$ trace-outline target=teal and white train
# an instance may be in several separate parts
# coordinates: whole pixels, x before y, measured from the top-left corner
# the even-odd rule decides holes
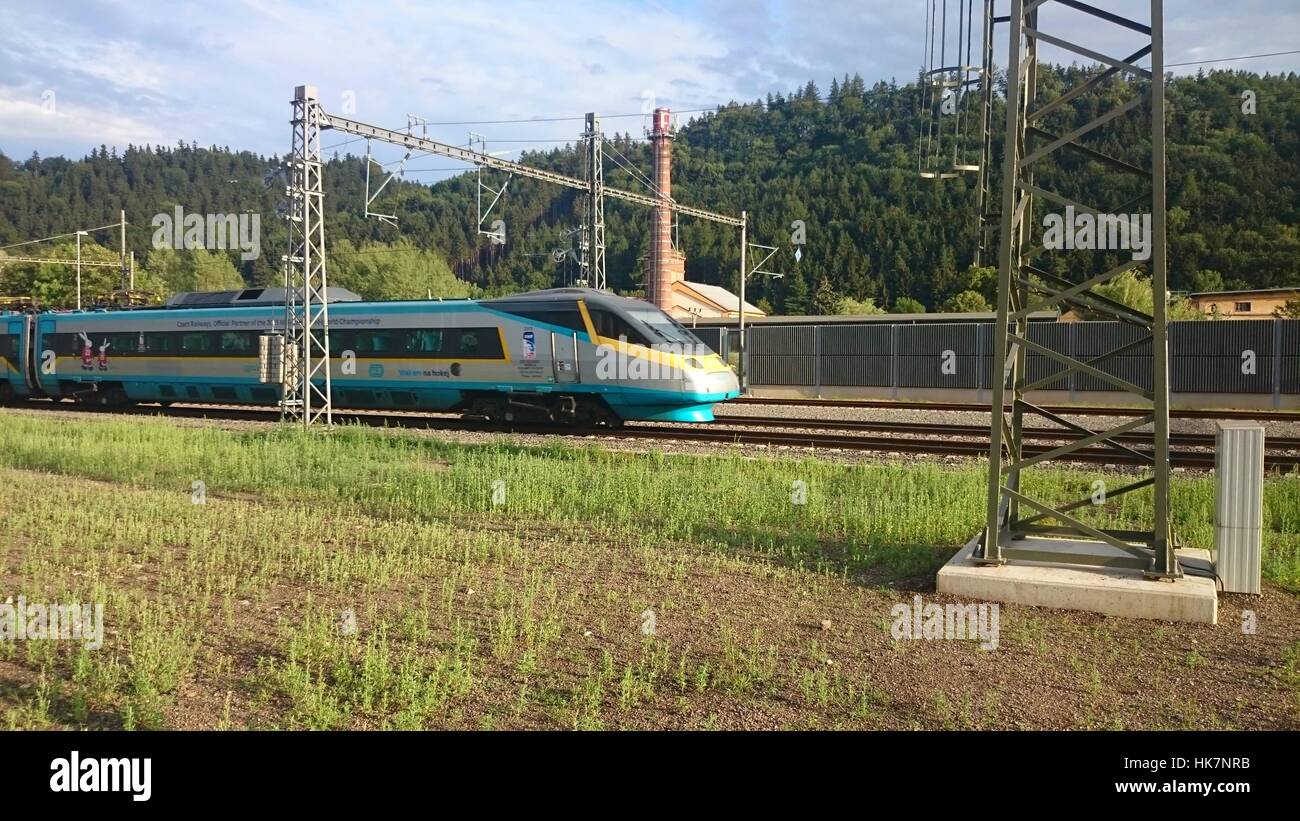
[[[734,371],[685,328],[651,304],[590,289],[553,289],[489,300],[366,302],[341,289],[331,289],[329,350],[333,400],[336,407],[453,411],[488,419],[615,425],[625,420],[712,421],[712,406],[739,395]],[[163,308],[0,314],[0,399],[46,397],[107,405],[143,402],[208,402],[273,405],[281,401],[280,385],[261,382],[259,337],[284,331],[283,289],[249,289],[244,291],[177,295]]]

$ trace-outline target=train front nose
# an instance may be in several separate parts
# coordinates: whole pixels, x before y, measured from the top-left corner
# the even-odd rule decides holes
[[[728,367],[722,365],[718,368],[690,373],[687,378],[687,391],[703,402],[716,402],[736,398],[739,394],[739,384],[736,374]]]
[[[728,367],[725,372],[720,374],[716,374],[718,382],[717,386],[727,399],[735,398],[739,396],[739,383],[737,375]]]

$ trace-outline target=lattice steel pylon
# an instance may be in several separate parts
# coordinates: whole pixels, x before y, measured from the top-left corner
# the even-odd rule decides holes
[[[329,348],[329,318],[323,214],[323,171],[320,136],[325,119],[314,85],[296,86],[293,104],[293,132],[289,171],[288,199],[289,253],[283,257],[285,297],[281,414],[282,421],[299,421],[308,427],[323,420],[326,425],[332,424],[332,411]]]
[[[992,166],[993,84],[995,35],[994,0],[983,0],[983,14],[980,98],[980,124],[979,169],[977,175],[974,207],[975,211],[975,237],[973,265],[977,267],[983,266],[994,256],[992,244],[994,238],[992,220],[989,208],[991,201],[990,185]]]
[[[585,174],[588,184],[584,218],[584,237],[581,265],[587,286],[601,290],[606,290],[604,190],[602,137],[599,118],[594,112],[586,114],[586,129],[584,134]]]
[[[1149,26],[1074,0],[1011,0],[1006,117],[999,240],[999,270],[986,523],[974,560],[987,565],[1026,561],[1138,568],[1150,578],[1174,578],[1181,575],[1170,525],[1169,469],[1164,81],[1161,0],[1151,0]],[[1154,488],[1150,526],[1125,530],[1089,524],[1071,513],[1097,503],[1096,494],[1064,505],[1048,503],[1030,496],[1021,480],[1028,469],[1098,444],[1141,457],[1150,464],[1150,475],[1104,492],[1102,505],[1134,490]],[[1133,230],[1146,231],[1149,258],[1134,257],[1104,271],[1073,277],[1056,274],[1046,255],[1062,250],[1059,237],[1035,236],[1035,202],[1040,199],[1047,208],[1062,208],[1071,224],[1082,215],[1116,241]],[[1027,393],[1076,374],[1098,380],[1150,403],[1150,412],[1103,431],[1090,431],[1026,400]],[[1141,328],[1139,337],[1108,352],[1080,359],[1030,339],[1029,315],[1060,305],[1076,306]],[[1035,171],[1066,150],[1077,152],[1087,164],[1052,179],[1075,180],[1102,167],[1134,175],[1142,194],[1123,204],[1084,204],[1035,177]],[[1122,60],[1041,29],[1039,11],[1056,5],[1092,16],[1094,25],[1071,30],[1100,32],[1100,43],[1116,33],[1111,26],[1144,35],[1142,47]],[[1149,117],[1149,168],[1113,157],[1081,142],[1084,135],[1136,111]],[[1036,86],[1037,50],[1040,41],[1106,66],[1051,99],[1039,99]],[[1113,301],[1094,289],[1124,272],[1143,265],[1150,272],[1153,308],[1150,315]],[[1036,455],[1024,454],[1024,417],[1039,416],[1078,436],[1068,443]],[[1115,358],[1138,350],[1149,342],[1151,349],[1150,388],[1106,371]],[[1078,111],[1092,111],[1089,105],[1115,96],[1087,96],[1117,74],[1127,76],[1133,85],[1126,101],[1082,122],[1071,103],[1079,101]],[[1026,365],[1031,352],[1055,363],[1062,370],[1032,379]],[[1150,424],[1151,450],[1127,446],[1116,438]],[[1140,212],[1121,221],[1113,214],[1150,204],[1146,229]],[[1059,135],[1047,127],[1056,119],[1067,123]],[[1150,70],[1135,64],[1150,54]]]

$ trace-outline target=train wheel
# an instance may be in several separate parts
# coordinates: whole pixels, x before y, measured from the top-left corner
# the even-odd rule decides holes
[[[131,404],[123,389],[119,385],[112,384],[98,386],[96,390],[85,396],[83,401],[87,404],[103,408],[123,406]]]
[[[466,415],[469,417],[480,419],[486,421],[493,421],[501,418],[501,408],[499,402],[493,399],[487,398],[480,398],[473,401]]]
[[[607,408],[602,407],[596,409],[593,414],[593,422],[595,426],[602,427],[613,430],[623,427],[623,420]]]

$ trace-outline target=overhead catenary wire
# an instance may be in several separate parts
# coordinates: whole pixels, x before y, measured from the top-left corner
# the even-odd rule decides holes
[[[557,116],[471,121],[456,121],[428,122],[427,126],[509,125],[537,123],[578,122],[585,120],[585,116]],[[1300,54],[1300,49],[1190,61],[1166,63],[1164,67],[1169,68]],[[766,108],[764,101],[743,103],[733,101],[701,107],[675,110],[676,115],[713,112],[752,107]],[[644,112],[601,115],[602,120],[644,117],[648,115]],[[322,153],[362,140],[362,136],[347,139],[323,148]],[[520,143],[534,142],[567,143],[576,140],[493,140],[493,142]],[[923,64],[929,64],[933,53],[933,43],[927,43]],[[818,102],[830,102],[830,94],[817,97]],[[925,4],[928,26],[931,3]],[[409,125],[403,124],[389,130],[403,130]],[[638,142],[646,138],[629,138]]]
[[[79,234],[93,233],[110,228],[117,228],[121,226],[121,221],[95,228],[71,232],[44,238],[26,241],[3,246],[0,246],[0,250],[55,240],[69,237],[73,237]]]
[[[1236,57],[1219,58],[1195,61],[1168,63],[1164,64],[1166,68],[1208,64],[1222,62],[1227,62],[1241,60],[1300,54],[1300,49],[1240,56]]]
[[[603,140],[613,152],[615,156],[611,157],[615,164],[622,168],[657,195],[662,196],[662,193],[652,180],[639,169],[608,140]]]

